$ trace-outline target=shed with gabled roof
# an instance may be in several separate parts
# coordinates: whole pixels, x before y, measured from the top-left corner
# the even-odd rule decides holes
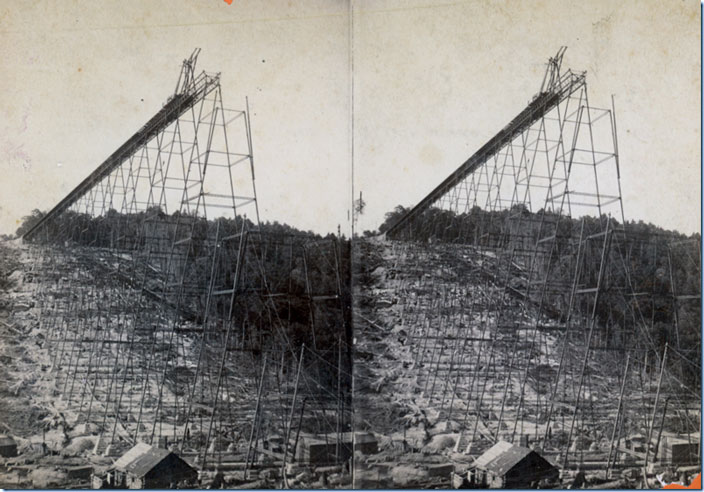
[[[144,443],[138,443],[117,460],[108,473],[108,483],[114,487],[124,487],[132,489],[169,488],[182,483],[196,483],[198,476],[198,472],[191,465],[169,450],[150,446]]]
[[[541,481],[551,482],[557,480],[559,473],[558,469],[551,463],[534,450],[516,445],[503,441],[499,441],[482,455],[474,461],[469,472],[469,482],[484,488],[534,488]]]

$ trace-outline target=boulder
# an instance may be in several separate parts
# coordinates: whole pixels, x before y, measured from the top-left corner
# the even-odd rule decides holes
[[[428,471],[419,467],[412,465],[400,465],[392,469],[391,475],[394,485],[402,487],[412,487],[420,481],[428,478]]]

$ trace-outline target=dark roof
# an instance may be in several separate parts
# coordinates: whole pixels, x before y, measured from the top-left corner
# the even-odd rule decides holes
[[[500,441],[474,461],[474,466],[488,471],[498,476],[503,476],[530,454],[535,452],[533,450],[503,441]]]
[[[166,458],[173,453],[168,450],[150,446],[143,443],[139,443],[128,451],[119,459],[113,465],[115,469],[134,475],[141,478],[154,468]],[[185,462],[185,466],[190,466]]]
[[[0,446],[16,446],[16,442],[11,437],[4,435],[0,435]]]

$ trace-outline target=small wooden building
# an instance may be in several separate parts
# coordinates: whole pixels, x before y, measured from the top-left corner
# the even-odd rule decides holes
[[[6,435],[0,435],[0,456],[5,457],[13,457],[17,456],[17,445],[15,441],[10,437]]]
[[[696,436],[690,439],[674,437],[666,437],[661,441],[658,459],[663,462],[675,466],[689,466],[699,464],[700,458],[699,440]]]
[[[305,435],[301,437],[296,450],[296,462],[314,465],[330,465],[346,461],[351,457],[353,449],[364,454],[374,454],[378,452],[378,446],[377,441],[373,434],[361,432],[343,432],[338,436],[337,434]]]
[[[556,481],[560,475],[558,469],[534,450],[516,445],[504,441],[500,441],[476,459],[468,473],[468,479],[471,486],[481,488],[511,488],[515,489],[536,488],[540,482],[548,483]]]
[[[143,443],[138,443],[115,462],[110,470],[108,470],[104,486],[108,488],[148,489],[159,488],[171,488],[183,484],[196,484],[198,477],[198,472],[189,464],[174,453],[168,450],[150,446]]]

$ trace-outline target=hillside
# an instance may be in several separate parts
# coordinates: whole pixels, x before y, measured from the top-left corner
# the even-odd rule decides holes
[[[272,485],[282,465],[285,436],[289,437],[289,462],[306,435],[349,432],[343,412],[349,412],[349,371],[337,365],[348,364],[343,348],[349,328],[340,288],[349,265],[341,240],[287,232],[293,229],[275,224],[252,240],[241,271],[242,286],[229,322],[227,305],[212,293],[226,288],[233,265],[226,248],[211,256],[205,240],[196,260],[180,257],[169,263],[154,253],[77,244],[35,245],[14,241],[3,244],[1,255],[0,327],[2,358],[4,430],[18,443],[18,457],[0,458],[0,481],[7,487],[62,487],[82,485],[69,476],[71,466],[91,466],[98,476],[137,441],[169,448],[201,471],[201,483],[208,484],[217,468],[227,469],[226,484]],[[223,267],[209,281],[203,259]],[[345,481],[339,464],[337,477],[330,475],[328,484],[335,487]],[[167,283],[183,274],[187,280],[173,287]],[[306,484],[319,479],[320,474],[304,474]],[[215,286],[204,291],[196,288],[200,282]],[[288,483],[299,483],[299,469]]]
[[[430,479],[427,475],[403,478],[406,467],[434,461],[452,461],[455,465],[469,462],[499,439],[539,448],[561,465],[565,448],[571,449],[570,463],[606,462],[618,409],[623,367],[623,355],[604,344],[612,338],[595,336],[584,370],[586,330],[583,322],[576,326],[565,344],[558,306],[540,311],[526,294],[525,269],[518,263],[506,269],[495,252],[461,244],[391,241],[372,237],[358,242],[355,260],[360,267],[356,275],[355,348],[355,427],[377,433],[385,448],[381,456],[357,465],[362,474],[382,473],[394,486],[425,486]],[[624,439],[637,434],[646,435],[648,414],[642,409],[652,407],[657,389],[657,371],[635,370],[632,364],[623,400],[638,400],[642,406],[625,408],[625,422],[619,431]],[[664,435],[681,433],[688,427],[679,414],[669,414],[664,425]],[[691,411],[697,409],[697,400],[681,391],[679,404]],[[670,389],[678,385],[674,379],[668,379]],[[622,454],[620,461],[624,466],[629,458]],[[579,389],[580,373],[585,375]]]

